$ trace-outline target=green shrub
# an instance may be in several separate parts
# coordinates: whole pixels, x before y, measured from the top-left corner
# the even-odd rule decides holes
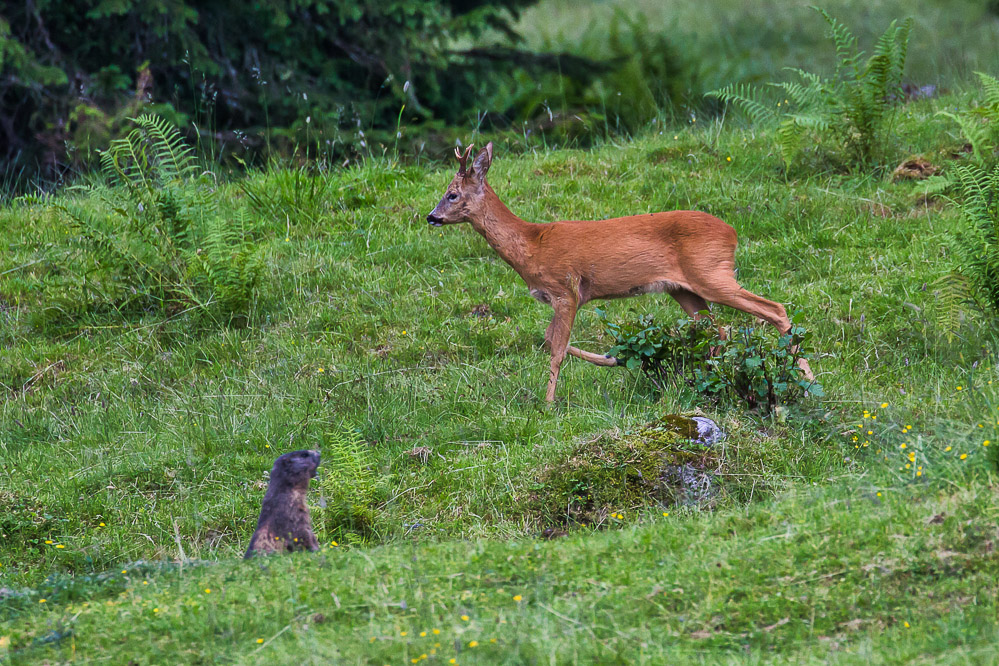
[[[746,84],[732,84],[707,94],[725,102],[740,106],[755,123],[775,122],[779,125],[776,135],[779,152],[786,168],[790,167],[809,133],[827,135],[845,147],[853,164],[861,166],[876,164],[883,166],[893,125],[895,105],[902,97],[901,84],[912,21],[908,19],[900,24],[894,20],[877,41],[871,56],[865,60],[863,51],[858,50],[857,40],[847,27],[822,10],[817,9],[829,25],[837,59],[835,74],[829,79],[798,68],[789,68],[801,80],[769,84],[771,92]]]
[[[808,394],[823,396],[819,383],[806,381],[797,365],[798,358],[809,358],[803,347],[812,336],[799,323],[803,314],[797,311],[792,317],[792,329],[786,334],[779,336],[776,345],[767,344],[754,327],[740,326],[734,334],[723,339],[709,317],[699,319],[681,318],[675,326],[659,326],[649,314],[623,324],[607,322],[606,329],[615,338],[615,345],[608,353],[630,369],[639,369],[658,390],[662,391],[671,386],[686,386],[716,401],[737,404],[770,412],[782,405],[792,404]]]
[[[97,303],[89,302],[90,307],[104,305],[120,312],[137,308],[145,310],[152,308],[167,313],[197,306],[231,318],[246,313],[263,267],[252,244],[252,224],[244,213],[225,214],[220,207],[210,175],[198,175],[191,147],[185,144],[177,130],[157,116],[145,115],[135,119],[135,128],[124,138],[113,141],[101,158],[105,182],[82,188],[87,196],[56,205],[78,236],[81,250],[74,260],[82,298],[78,310],[96,296]],[[70,302],[64,299],[60,311]]]

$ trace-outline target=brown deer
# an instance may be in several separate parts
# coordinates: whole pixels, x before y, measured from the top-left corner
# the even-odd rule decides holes
[[[584,351],[569,345],[571,331],[578,308],[591,300],[629,297],[649,293],[669,293],[691,318],[700,318],[710,302],[731,306],[773,324],[783,335],[792,327],[783,306],[746,291],[735,281],[734,260],[737,238],[735,230],[720,219],[699,211],[672,211],[593,221],[561,221],[535,225],[516,216],[503,204],[485,179],[493,158],[492,142],[476,154],[469,168],[467,162],[472,150],[471,144],[463,155],[458,149],[454,150],[460,166],[440,202],[426,218],[432,226],[468,222],[524,281],[533,297],[554,308],[554,316],[544,338],[552,354],[546,400],[553,401],[560,369],[566,353],[601,366],[617,366],[616,358]],[[799,367],[810,382],[814,378],[806,360],[799,358]]]

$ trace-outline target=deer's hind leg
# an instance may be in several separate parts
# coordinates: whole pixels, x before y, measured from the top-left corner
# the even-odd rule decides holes
[[[700,312],[708,310],[708,304],[706,300],[697,294],[687,289],[676,289],[668,292],[687,314],[687,315],[696,320],[700,319],[703,315]]]
[[[744,289],[733,278],[721,284],[706,286],[698,291],[702,299],[729,306],[757,317],[775,326],[782,335],[787,333],[791,328],[791,323],[783,305],[766,299]],[[800,358],[797,365],[803,372],[807,380],[814,381],[814,376],[806,359]]]
[[[598,366],[613,367],[618,365],[617,359],[613,357],[585,351],[570,345],[567,349],[568,354],[589,362]]]

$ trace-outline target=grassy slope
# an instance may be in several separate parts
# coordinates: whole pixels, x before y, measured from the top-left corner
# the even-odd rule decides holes
[[[839,659],[891,662],[923,655],[982,663],[996,659],[996,480],[982,440],[999,441],[995,374],[974,338],[947,343],[933,328],[933,281],[943,269],[943,236],[958,220],[953,210],[923,204],[914,185],[826,172],[810,157],[807,178],[780,176],[767,135],[736,128],[696,127],[592,151],[559,151],[508,158],[500,145],[490,181],[514,210],[529,220],[596,218],[674,208],[698,208],[723,217],[740,231],[739,278],[747,289],[805,309],[820,353],[816,366],[830,395],[823,418],[781,424],[734,412],[712,413],[731,433],[724,453],[735,471],[716,507],[624,507],[620,524],[548,543],[534,539],[546,518],[531,507],[537,470],[564,457],[580,436],[641,422],[697,403],[682,393],[655,402],[635,376],[568,360],[555,409],[542,407],[547,356],[538,350],[548,314],[469,227],[429,232],[423,218],[442,192],[450,169],[401,168],[385,162],[323,175],[323,196],[281,220],[264,219],[267,278],[248,328],[218,328],[184,313],[167,322],[93,319],[54,335],[32,323],[46,305],[42,284],[60,285],[72,239],[49,207],[21,207],[0,211],[0,295],[4,300],[0,378],[8,397],[0,408],[1,498],[15,519],[0,545],[0,586],[26,591],[3,602],[0,631],[14,660],[134,657],[141,662],[290,660],[292,655],[395,662],[427,656],[489,661],[600,659],[790,660],[822,657],[834,647]],[[323,435],[344,421],[361,428],[386,489],[369,543],[347,534],[348,549],[260,564],[236,562],[254,522],[265,472],[278,452],[323,444]],[[948,100],[907,106],[900,153],[922,152],[938,162],[955,144],[933,111]],[[637,311],[679,315],[676,305],[651,297],[607,304],[611,318]],[[608,346],[599,321],[589,308],[578,321],[574,339],[592,350]],[[274,193],[287,186],[288,172],[253,175],[251,181]],[[870,449],[855,452],[849,436],[861,421],[874,432]],[[209,561],[176,569],[129,563],[181,557]],[[434,449],[427,466],[413,465],[404,452],[421,444]],[[323,543],[345,537],[316,512]],[[247,206],[236,186],[222,186],[232,208]],[[897,447],[903,442],[919,457],[910,470]],[[418,634],[439,627],[438,653]],[[876,426],[859,415],[885,401]],[[488,302],[492,316],[470,314]]]

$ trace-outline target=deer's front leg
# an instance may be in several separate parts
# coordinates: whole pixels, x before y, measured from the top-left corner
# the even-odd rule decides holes
[[[546,402],[554,401],[556,387],[561,365],[565,357],[569,343],[571,331],[576,313],[576,304],[566,299],[554,299],[552,303],[555,312],[551,323],[546,331],[545,338],[551,352],[550,373],[546,396]]]

